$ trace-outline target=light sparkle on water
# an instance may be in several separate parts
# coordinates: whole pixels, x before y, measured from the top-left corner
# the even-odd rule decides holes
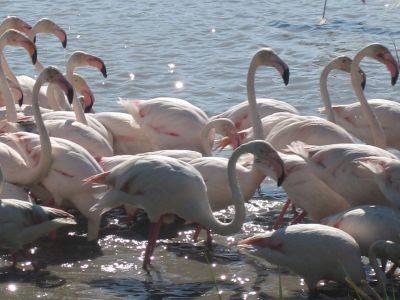
[[[175,88],[177,89],[181,89],[185,86],[184,85],[182,81],[176,81],[175,84]]]
[[[10,284],[7,286],[7,290],[9,290],[11,292],[15,292],[17,289],[17,285],[15,284]]]

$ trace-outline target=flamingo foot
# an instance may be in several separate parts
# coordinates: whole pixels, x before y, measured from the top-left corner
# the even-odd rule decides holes
[[[304,210],[303,212],[298,215],[298,216],[294,218],[290,224],[291,225],[297,224],[298,223],[304,219],[304,218],[307,214]]]

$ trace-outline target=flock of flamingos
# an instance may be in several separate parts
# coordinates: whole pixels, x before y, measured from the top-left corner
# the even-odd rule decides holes
[[[74,52],[68,60],[64,76],[56,67],[43,67],[37,58],[35,42],[37,33],[53,34],[66,46],[66,32],[49,19],[41,19],[32,27],[17,17],[8,17],[0,24],[0,100],[2,104],[0,126],[0,161],[2,189],[0,204],[0,248],[9,250],[11,254],[24,253],[24,246],[62,227],[76,224],[74,216],[64,210],[75,207],[88,221],[87,240],[92,241],[97,239],[102,214],[122,204],[132,219],[139,208],[144,210],[152,224],[142,266],[147,270],[152,261],[160,226],[174,214],[196,225],[195,240],[203,227],[207,232],[207,241],[211,242],[212,234],[231,235],[240,231],[246,216],[245,202],[249,200],[266,176],[273,178],[287,192],[288,200],[273,226],[273,230],[241,240],[235,246],[246,253],[264,258],[271,263],[287,267],[304,278],[311,294],[316,294],[319,280],[331,280],[344,283],[351,282],[360,295],[384,293],[400,262],[400,159],[386,148],[400,149],[400,104],[394,101],[379,99],[366,100],[363,90],[367,78],[359,66],[365,56],[386,65],[394,86],[399,73],[399,65],[387,48],[379,43],[369,45],[359,51],[353,59],[342,56],[331,61],[320,74],[321,95],[325,105],[321,110],[328,118],[300,115],[296,108],[282,101],[256,97],[254,85],[256,70],[262,66],[275,68],[287,85],[289,80],[289,67],[271,48],[262,48],[252,57],[247,76],[247,100],[218,115],[210,117],[199,108],[182,99],[163,97],[146,100],[119,100],[126,112],[93,112],[94,96],[84,78],[73,72],[76,68],[94,67],[107,77],[106,67],[100,58],[81,51]],[[326,83],[329,72],[335,69],[350,73],[353,88],[358,100],[353,104],[333,106],[330,102]],[[38,73],[36,80],[27,76],[14,76],[2,52],[5,46],[24,47]],[[378,285],[372,289],[366,282],[361,256],[367,256],[378,280]],[[282,217],[291,202],[304,211],[289,226],[282,226]],[[233,204],[236,210],[233,219],[227,223],[219,221],[212,213]],[[212,156],[213,146],[222,148],[231,146],[234,150],[230,158]],[[306,214],[312,223],[298,224]],[[223,136],[216,141],[216,133]]]

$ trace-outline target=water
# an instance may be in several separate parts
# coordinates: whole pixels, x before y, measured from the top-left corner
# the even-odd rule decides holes
[[[359,1],[328,1],[326,16],[329,22],[323,26],[318,25],[324,1],[253,1],[103,1],[6,1],[2,0],[2,16],[17,15],[31,24],[43,17],[49,17],[66,30],[68,37],[68,47],[64,50],[55,38],[42,35],[37,38],[38,56],[43,65],[52,64],[62,68],[72,51],[81,50],[100,56],[107,64],[108,78],[103,80],[100,73],[91,69],[79,69],[80,73],[86,76],[96,96],[95,111],[123,111],[116,102],[118,97],[145,99],[160,96],[171,96],[187,99],[213,116],[246,98],[245,82],[248,65],[253,54],[262,46],[272,47],[290,67],[290,83],[286,88],[275,70],[261,69],[257,72],[256,89],[258,96],[284,100],[298,108],[301,113],[315,115],[317,108],[321,106],[318,83],[320,71],[334,56],[345,55],[353,57],[357,50],[373,42],[380,42],[394,51],[393,40],[400,46],[399,1],[367,1],[366,6]],[[149,276],[141,270],[140,255],[143,249],[147,225],[145,221],[129,229],[112,227],[103,233],[98,246],[86,243],[79,230],[67,238],[59,237],[56,243],[46,240],[38,244],[34,256],[40,261],[48,263],[47,272],[36,274],[27,271],[13,274],[4,269],[0,269],[0,299],[58,298],[63,299],[158,299],[180,297],[198,297],[215,300],[219,288],[224,299],[272,299],[278,296],[278,274],[281,273],[285,299],[306,298],[305,286],[297,276],[267,264],[261,264],[240,255],[231,244],[232,240],[216,236],[214,249],[207,254],[202,245],[192,245],[188,231],[180,234],[182,227],[168,229],[163,235],[167,237],[156,250],[155,270]],[[248,206],[249,216],[242,232],[233,238],[237,239],[267,228],[275,214],[285,194],[267,181],[261,189],[267,194],[254,199]],[[362,65],[367,77],[366,98],[399,99],[398,87],[391,87],[387,70],[381,65],[367,59]],[[354,100],[348,75],[334,71],[328,82],[332,100],[337,103],[348,103]],[[18,74],[35,75],[26,53],[19,49],[6,49],[6,54],[13,69]],[[336,299],[348,297],[345,289],[329,285],[324,296]],[[116,223],[121,214],[117,212],[109,216],[109,221]],[[272,196],[276,197],[276,201],[264,201]]]

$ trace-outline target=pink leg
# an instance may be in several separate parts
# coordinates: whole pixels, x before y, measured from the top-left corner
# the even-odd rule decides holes
[[[291,200],[288,198],[285,203],[281,210],[281,211],[279,215],[275,221],[273,225],[273,229],[275,230],[279,228],[282,224],[283,218],[288,208],[291,203]]]
[[[201,226],[203,225],[197,224],[195,228],[195,231],[192,238],[194,242],[197,242],[198,240],[199,235],[203,227]]]
[[[303,220],[306,215],[307,215],[306,211],[303,211],[303,212],[299,214],[296,218],[294,218],[290,224],[293,225],[298,223],[302,220]]]
[[[162,221],[162,217],[160,217],[159,221],[156,223],[152,223],[150,229],[147,246],[146,247],[143,264],[143,269],[147,270],[147,267],[150,263],[152,254],[153,254],[156,244],[157,239],[159,235],[161,225]]]

